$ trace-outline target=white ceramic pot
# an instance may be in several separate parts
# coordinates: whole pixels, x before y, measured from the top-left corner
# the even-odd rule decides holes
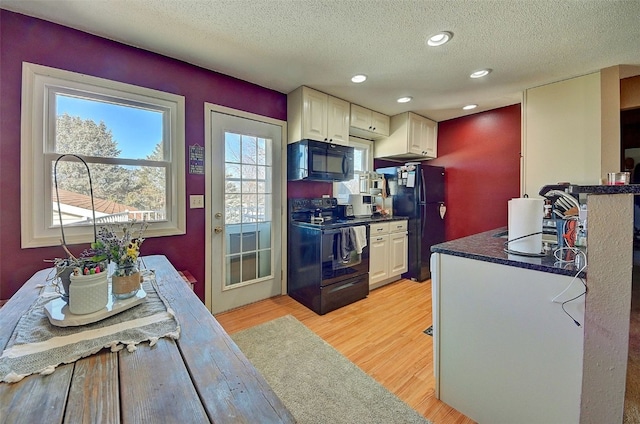
[[[70,275],[69,298],[69,311],[73,314],[81,315],[96,312],[107,306],[109,293],[108,287],[107,272],[87,275]]]

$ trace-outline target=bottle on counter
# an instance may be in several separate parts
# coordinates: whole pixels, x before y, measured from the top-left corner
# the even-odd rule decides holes
[[[544,218],[548,219],[552,218],[552,205],[550,200],[546,198],[543,207],[543,214]]]
[[[580,224],[579,229],[576,238],[575,246],[579,247],[587,247],[587,236],[586,229],[581,225]]]

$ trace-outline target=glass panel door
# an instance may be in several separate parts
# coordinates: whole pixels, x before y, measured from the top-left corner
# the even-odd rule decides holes
[[[282,281],[282,204],[281,195],[283,183],[282,166],[282,136],[284,123],[241,112],[233,116],[227,111],[218,113],[213,106],[210,116],[210,142],[209,146],[210,174],[207,179],[211,198],[207,226],[210,230],[208,236],[209,264],[205,302],[214,314],[281,294],[283,290]]]
[[[225,287],[248,283],[258,279],[272,277],[272,191],[272,140],[244,134],[225,132],[225,157],[224,161],[225,177],[225,243],[226,247],[224,264],[225,268]]]

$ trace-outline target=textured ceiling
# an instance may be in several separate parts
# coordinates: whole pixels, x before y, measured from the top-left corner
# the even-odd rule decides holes
[[[286,93],[302,84],[389,115],[411,110],[438,121],[520,102],[521,92],[525,89],[593,72],[619,64],[640,66],[640,0],[586,0],[433,1],[421,0],[121,0],[0,0],[0,7],[47,20],[178,59]],[[426,37],[443,29],[454,33],[453,41],[439,48],[426,47]],[[494,71],[485,79],[471,80],[467,75],[480,68],[490,68]],[[368,75],[367,83],[356,85],[349,80],[356,72]],[[481,106],[470,113],[459,109],[467,103],[476,103]],[[395,99],[407,95],[414,99],[410,104],[398,105]]]

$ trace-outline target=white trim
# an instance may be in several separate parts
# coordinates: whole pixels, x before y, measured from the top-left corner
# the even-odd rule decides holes
[[[205,150],[205,214],[206,218],[205,227],[205,282],[211,282],[213,277],[211,259],[212,252],[211,237],[213,230],[213,225],[211,217],[212,205],[212,186],[211,182],[212,166],[210,157],[206,156],[206,152],[211,152],[212,144],[211,129],[211,113],[216,112],[253,120],[260,122],[281,126],[282,131],[281,154],[283,170],[286,169],[287,122],[280,120],[230,108],[205,102],[204,104]],[[287,233],[286,204],[287,200],[286,181],[286,170],[281,178],[281,202],[280,206],[281,214],[281,247],[281,270],[287,270]],[[213,295],[212,284],[205,284],[205,306],[211,312],[213,303],[212,297]],[[282,272],[281,281],[281,294],[287,294],[286,272]]]
[[[46,90],[64,88],[122,99],[124,103],[149,104],[169,112],[170,120],[165,123],[164,133],[168,135],[164,144],[171,166],[167,168],[167,183],[171,184],[166,200],[168,221],[150,223],[145,235],[149,237],[186,234],[185,165],[185,100],[183,96],[96,77],[34,64],[23,62],[22,79],[21,142],[21,247],[26,248],[60,245],[60,228],[49,225],[47,215],[50,211],[51,187],[51,171],[45,156],[50,156],[45,149],[47,141],[46,133],[51,128],[45,128],[49,111]],[[65,237],[68,244],[85,243],[93,240],[93,231],[90,227],[65,228]]]

